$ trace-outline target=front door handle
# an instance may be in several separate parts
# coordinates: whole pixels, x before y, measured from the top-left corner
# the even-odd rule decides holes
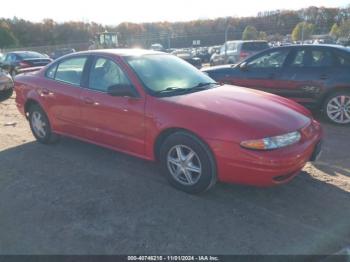
[[[100,105],[98,104],[100,103],[96,102],[90,98],[87,98],[87,97],[83,99],[85,101],[83,102],[89,105],[94,105],[95,106]]]
[[[46,88],[44,88],[40,90],[42,91],[40,92],[41,96],[51,96],[55,94]]]

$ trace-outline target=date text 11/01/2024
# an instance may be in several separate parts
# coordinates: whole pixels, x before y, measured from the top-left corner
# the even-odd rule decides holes
[[[205,256],[129,256],[127,257],[128,261],[219,261],[219,258],[216,256],[207,256],[203,255]]]

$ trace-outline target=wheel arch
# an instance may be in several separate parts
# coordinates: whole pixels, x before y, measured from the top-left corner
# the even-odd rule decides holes
[[[337,86],[327,91],[322,97],[320,101],[319,106],[319,107],[322,112],[324,104],[329,97],[333,94],[338,92],[345,91],[350,93],[350,86]]]
[[[164,141],[171,135],[178,132],[182,132],[187,133],[193,136],[199,140],[199,141],[205,145],[210,152],[213,158],[215,166],[216,166],[216,160],[215,155],[213,151],[207,142],[202,138],[192,131],[188,130],[189,129],[174,127],[170,127],[172,128],[167,128],[161,131],[156,138],[153,149],[154,153],[155,161],[159,161],[160,148]]]
[[[36,105],[40,106],[41,107],[40,103],[35,99],[31,98],[29,98],[25,103],[24,108],[24,112],[27,119],[28,119],[29,116],[28,115],[29,111],[31,106]]]

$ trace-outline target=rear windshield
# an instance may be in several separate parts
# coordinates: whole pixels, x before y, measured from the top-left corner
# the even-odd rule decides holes
[[[267,42],[246,42],[242,44],[242,50],[249,51],[261,51],[269,48]]]
[[[24,59],[39,58],[46,58],[45,56],[39,53],[33,52],[23,52],[25,53],[20,53],[16,54],[21,58]]]

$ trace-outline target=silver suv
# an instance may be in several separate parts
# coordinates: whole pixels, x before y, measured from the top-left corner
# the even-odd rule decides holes
[[[221,48],[219,53],[213,54],[210,61],[210,65],[234,64],[239,62],[252,55],[269,48],[267,41],[253,40],[249,41],[245,41],[241,40],[242,41],[227,41]]]

